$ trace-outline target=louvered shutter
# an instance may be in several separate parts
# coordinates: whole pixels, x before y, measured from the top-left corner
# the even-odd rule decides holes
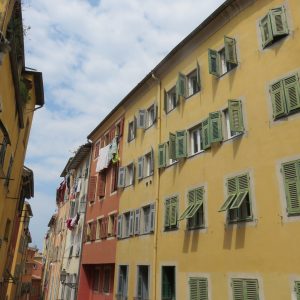
[[[138,166],[137,177],[139,180],[143,178],[143,175],[144,171],[143,173],[144,160],[144,156],[140,157],[138,159]]]
[[[87,239],[87,224],[84,224],[83,228],[82,241],[84,243],[86,243]]]
[[[220,142],[223,140],[222,127],[222,118],[220,110],[209,114],[209,120],[210,138],[210,142],[212,143],[216,142]]]
[[[166,163],[166,143],[165,143],[158,145],[158,168],[162,168],[165,167]]]
[[[169,158],[175,160],[176,158],[176,135],[172,133],[169,133]]]
[[[117,223],[117,238],[120,238],[118,239],[122,238],[122,222],[123,216],[121,213],[119,216],[118,214]]]
[[[165,89],[164,92],[164,103],[163,108],[165,113],[167,114],[168,110],[167,105],[167,93]]]
[[[151,203],[153,204],[150,204],[150,231],[153,232],[154,232],[155,226],[155,203]]]
[[[203,204],[204,194],[204,189],[202,186],[201,188],[197,188],[190,192],[193,192],[194,202],[194,204],[192,208],[186,216],[186,218],[190,218],[194,217],[195,214]]]
[[[150,175],[153,175],[154,171],[154,151],[152,147],[151,146],[150,155]]]
[[[194,206],[194,194],[195,196],[194,190],[192,190],[188,192],[188,206],[182,214],[178,219],[178,221],[180,221],[186,218],[186,217],[193,208]]]
[[[98,182],[97,193],[99,197],[104,197],[105,195],[105,191],[106,177],[106,173],[104,172],[98,174]]]
[[[153,110],[154,109],[153,119],[153,123],[155,123],[157,119],[158,107],[156,103],[155,102],[154,106]]]
[[[290,112],[292,111],[300,108],[300,96],[299,83],[299,79],[297,74],[296,74],[283,79],[283,80],[285,96],[287,111]]]
[[[176,159],[183,158],[187,156],[187,134],[186,130],[182,130],[184,131],[177,131],[176,134],[176,141],[175,145]]]
[[[136,209],[135,212],[134,230],[134,234],[139,234],[140,232],[140,209]]]
[[[126,169],[125,167],[121,167],[119,168],[118,177],[118,187],[124,187],[125,185],[125,177]]]
[[[268,45],[273,41],[273,34],[272,32],[271,21],[268,13],[260,22],[259,26],[260,26],[262,41],[262,47],[264,48]]]
[[[186,93],[186,76],[181,73],[180,74],[179,72],[178,77],[176,84],[176,97],[179,98],[179,96],[184,97],[185,97]]]
[[[95,194],[96,186],[97,176],[90,176],[88,188],[88,201],[93,202],[95,198]]]
[[[133,124],[133,129],[134,137],[132,138],[136,138],[136,134],[137,124],[137,119],[138,118],[134,117]]]
[[[109,237],[108,236],[108,229],[109,217],[107,216],[106,215],[105,220],[104,235],[105,238]]]
[[[236,197],[236,196],[238,192],[238,188],[237,177],[234,177],[227,179],[227,192],[228,196],[225,202],[224,202],[218,212],[225,211],[229,208]]]
[[[247,300],[244,297],[244,293],[243,280],[241,279],[232,279],[232,286],[233,296],[233,300]]]
[[[177,197],[173,197],[172,199],[171,197],[170,210],[170,225],[172,226],[176,226],[177,224]]]
[[[131,237],[134,233],[134,211],[130,211],[129,222],[129,234]]]
[[[248,174],[244,174],[237,177],[237,188],[238,192],[236,197],[234,201],[232,203],[230,207],[230,209],[236,209],[240,207],[248,194],[250,189],[250,185],[249,178]]]
[[[245,300],[259,300],[258,285],[258,281],[255,279],[244,279],[244,289],[246,293],[245,298]]]
[[[190,278],[189,282],[190,296],[190,300],[199,300],[198,282],[198,278]]]
[[[198,91],[201,89],[201,80],[200,71],[200,67],[197,61],[197,77]]]
[[[230,126],[230,130],[233,132],[240,133],[244,132],[243,118],[242,109],[242,102],[239,100],[228,100],[228,109]]]
[[[92,241],[94,241],[96,238],[96,228],[97,224],[96,222],[98,221],[93,221],[90,226],[91,226],[90,239]]]
[[[137,128],[143,128],[143,130],[146,126],[146,111],[145,109],[141,109],[141,111],[140,109],[138,113]]]
[[[283,164],[282,168],[284,179],[285,189],[287,201],[287,210],[289,214],[296,214],[300,212],[300,161],[298,160],[299,161],[294,161],[286,163]]]
[[[166,199],[165,202],[165,208],[164,221],[164,225],[165,227],[169,227],[170,225],[170,211],[171,203],[171,199]]]
[[[284,93],[283,81],[279,81],[273,84],[272,84],[270,88],[271,96],[273,111],[273,118],[275,119],[282,116],[286,115],[286,109]]]
[[[231,37],[224,36],[225,54],[225,59],[227,63],[229,63],[237,65],[238,63],[237,59],[236,46],[236,42],[234,38],[229,38]]]
[[[209,119],[207,119],[202,122],[201,133],[202,142],[203,148],[204,150],[209,148],[211,143],[210,141],[209,124]]]
[[[278,36],[285,35],[289,33],[286,17],[285,13],[285,9],[284,6],[273,9],[271,9],[270,13],[270,17],[272,28],[273,36]]]
[[[300,300],[300,281],[296,281],[295,283],[295,287],[294,288],[297,299],[295,300]]]
[[[191,277],[189,281],[190,289],[190,300],[208,300],[208,283],[206,278],[202,278],[194,277],[192,279]]]
[[[208,49],[208,57],[209,69],[209,73],[215,76],[220,76],[220,71],[219,54],[216,50]]]

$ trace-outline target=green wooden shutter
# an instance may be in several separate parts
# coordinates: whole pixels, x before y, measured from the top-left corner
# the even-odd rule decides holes
[[[285,13],[285,9],[282,5],[282,7],[280,7],[273,9],[270,10],[270,17],[273,35],[274,36],[278,36],[285,35],[289,33],[286,17]]]
[[[173,197],[172,199],[171,197],[170,206],[170,225],[172,226],[176,226],[177,224],[177,197]]]
[[[176,158],[176,135],[172,133],[169,133],[169,159],[171,159],[175,160]]]
[[[244,283],[245,296],[244,300],[259,300],[258,283],[259,282],[255,279],[244,279],[243,285]]]
[[[178,77],[176,84],[176,96],[179,100],[179,96],[184,97],[185,97],[186,93],[186,76],[181,73],[180,74],[179,72]]]
[[[208,283],[206,278],[191,277],[189,281],[190,295],[190,300],[208,300]]]
[[[186,130],[182,130],[184,131],[177,131],[176,134],[176,141],[175,145],[176,159],[183,158],[187,156],[187,134]]]
[[[260,27],[262,39],[262,47],[264,48],[268,45],[273,41],[273,36],[271,22],[269,15],[268,13],[260,22]]]
[[[247,300],[244,297],[244,293],[243,280],[241,279],[232,279],[232,283],[233,300]]]
[[[163,108],[165,113],[167,114],[168,109],[167,108],[167,93],[165,89],[164,92],[164,103]]]
[[[166,143],[165,143],[158,145],[158,168],[162,168],[166,166]]]
[[[284,93],[283,81],[279,81],[273,84],[272,84],[270,88],[271,96],[273,111],[273,118],[275,119],[282,116],[286,115],[286,107]]]
[[[210,142],[212,143],[216,142],[220,142],[223,140],[222,129],[222,116],[220,111],[218,111],[209,114],[209,123],[210,135]]]
[[[146,126],[146,110],[144,109],[140,109],[138,112],[137,128],[145,128]]]
[[[300,161],[291,161],[293,162],[284,163],[282,167],[284,179],[286,196],[287,200],[287,210],[289,214],[296,214],[300,212]]]
[[[188,206],[179,218],[178,221],[180,221],[186,218],[186,217],[193,208],[194,206],[195,193],[194,190],[192,190],[188,192]]]
[[[295,287],[294,288],[297,299],[298,300],[300,300],[300,281],[296,281],[295,283]]]
[[[154,171],[154,151],[152,147],[151,146],[150,155],[150,175],[153,175]]]
[[[211,143],[210,141],[209,124],[209,120],[208,118],[202,122],[201,133],[202,142],[203,148],[204,150],[209,148]]]
[[[226,211],[230,206],[236,197],[238,190],[237,177],[233,177],[228,179],[226,184],[227,186],[227,192],[228,196],[227,198],[219,210],[219,212]]]
[[[201,82],[200,71],[200,67],[197,61],[197,78],[198,90],[202,89],[201,88]]]
[[[208,53],[209,69],[209,73],[215,76],[219,77],[220,75],[220,69],[219,54],[216,50],[208,49]]]
[[[237,59],[236,46],[236,42],[234,38],[229,38],[231,37],[224,36],[225,54],[225,59],[227,63],[229,63],[237,65],[238,63]]]
[[[240,207],[248,194],[249,194],[250,186],[249,178],[248,174],[244,174],[242,175],[237,177],[238,194],[237,195],[235,199],[232,203],[230,207],[230,209],[236,209]]]
[[[198,278],[190,278],[189,282],[190,296],[190,300],[199,300],[198,285]]]
[[[228,100],[228,110],[229,116],[230,130],[233,132],[241,133],[244,132],[243,116],[242,111],[242,102],[239,100],[234,100],[230,99],[232,100]]]
[[[144,160],[144,156],[140,157],[138,159],[138,168],[137,177],[139,180],[143,178],[143,172]]]
[[[194,204],[192,208],[186,216],[186,218],[190,218],[194,217],[195,214],[203,204],[204,194],[204,189],[202,186],[201,188],[197,188],[193,190],[194,202]]]
[[[164,222],[164,226],[165,228],[170,226],[170,205],[171,207],[170,203],[171,204],[170,200],[172,199],[166,199],[165,202],[165,209]]]
[[[290,112],[292,111],[300,108],[300,96],[299,83],[299,79],[297,73],[293,75],[288,77],[284,79],[283,80],[285,96],[287,111]]]

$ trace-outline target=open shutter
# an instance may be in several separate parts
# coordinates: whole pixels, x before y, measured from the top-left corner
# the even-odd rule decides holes
[[[134,137],[132,138],[136,138],[136,134],[137,124],[137,119],[138,118],[134,117],[133,124],[133,131]]]
[[[125,175],[126,169],[125,167],[121,167],[119,168],[118,177],[118,185],[119,189],[120,187],[124,187],[125,185]]]
[[[275,119],[282,116],[286,115],[286,110],[285,99],[284,94],[283,81],[279,81],[271,85],[270,90],[272,103],[273,111],[273,118]]]
[[[154,105],[153,122],[154,123],[155,123],[157,119],[158,107],[156,103]]]
[[[186,218],[190,218],[194,217],[195,214],[203,204],[204,194],[204,188],[202,187],[200,188],[194,189],[194,190],[190,192],[193,192],[194,202],[194,204],[192,208],[186,216]]]
[[[178,221],[180,221],[186,218],[186,217],[193,208],[195,203],[194,202],[195,195],[194,190],[192,190],[188,192],[188,207],[186,209],[178,219]]]
[[[287,200],[287,210],[289,214],[293,214],[298,213],[300,212],[300,161],[291,161],[293,162],[284,163],[282,167],[282,168],[284,179],[286,196]]]
[[[144,160],[144,156],[140,157],[138,159],[138,166],[137,177],[140,181],[143,177],[143,172]]]
[[[150,175],[153,175],[154,171],[154,151],[152,147],[151,146],[150,157]]]
[[[129,234],[131,237],[134,233],[134,211],[130,211],[129,222]]]
[[[90,176],[88,190],[88,194],[87,198],[88,198],[87,200],[91,202],[93,202],[95,199],[95,194],[96,186],[97,176]]]
[[[236,42],[234,38],[229,38],[231,37],[224,36],[225,54],[225,59],[227,63],[229,63],[237,65],[238,63],[237,59],[236,46]]]
[[[244,300],[244,293],[243,280],[241,279],[232,279],[232,283],[233,300]]]
[[[222,116],[220,111],[218,111],[209,114],[209,119],[210,125],[209,123],[210,133],[210,139],[211,143],[217,142],[221,142],[223,140],[222,129]]]
[[[237,177],[232,177],[234,178],[229,178],[227,181],[227,192],[228,196],[224,203],[222,205],[220,209],[219,208],[219,212],[224,211],[225,211],[229,208],[236,197],[236,196],[238,192],[238,188]]]
[[[285,9],[282,5],[282,7],[280,7],[273,9],[270,10],[270,17],[272,28],[273,36],[278,36],[285,35],[289,33],[286,17],[285,13]]]
[[[168,111],[167,106],[167,93],[165,89],[164,92],[164,103],[163,108],[165,113],[167,114]]]
[[[215,76],[220,76],[219,56],[219,54],[216,50],[208,49],[208,53],[209,69],[209,73]]]
[[[299,83],[299,79],[297,74],[295,74],[291,76],[284,79],[283,80],[285,96],[287,111],[290,112],[292,111],[300,108],[300,96]]]
[[[140,232],[140,209],[136,209],[135,211],[135,215],[134,230],[134,234],[139,234]]]
[[[264,48],[268,45],[273,41],[273,35],[272,31],[271,20],[269,14],[267,14],[260,22],[259,26],[260,26],[262,41],[262,47]]]
[[[242,109],[242,102],[239,100],[228,100],[228,110],[229,116],[230,130],[233,132],[241,133],[244,132],[243,118]]]
[[[104,172],[100,173],[98,173],[98,184],[97,191],[98,197],[104,197],[105,195],[105,189],[106,177],[106,173]]]
[[[169,227],[170,225],[170,213],[171,199],[166,199],[165,202],[165,207],[164,222],[164,227]]]
[[[146,123],[146,110],[144,109],[142,109],[138,111],[138,117],[137,124],[137,128],[143,128],[143,130],[146,126],[145,127]]]
[[[200,74],[200,67],[197,61],[197,78],[198,90],[202,89],[201,88],[201,80],[200,77],[201,79]]]
[[[207,118],[202,122],[201,135],[203,148],[204,150],[209,148],[211,143],[210,141],[209,124],[209,119]]]
[[[151,203],[153,204],[150,204],[150,231],[153,232],[154,232],[155,226],[155,203]]]
[[[176,134],[176,140],[175,147],[176,155],[176,159],[183,158],[187,156],[187,134],[186,130],[182,130],[184,131],[177,131]]]
[[[244,279],[244,289],[246,293],[245,298],[245,299],[250,300],[258,300],[259,298],[258,285],[258,281],[255,279]]]
[[[169,159],[177,160],[176,159],[176,135],[172,133],[169,133]]]
[[[170,225],[172,226],[176,226],[177,224],[177,197],[173,197],[172,199],[171,197],[170,206]]]
[[[179,72],[178,77],[176,84],[176,96],[179,100],[179,96],[184,97],[185,97],[186,93],[186,76],[181,73],[180,74]]]
[[[166,143],[165,143],[158,145],[158,168],[164,168],[166,165]]]
[[[237,177],[238,193],[235,199],[232,203],[230,207],[230,209],[238,209],[242,204],[249,192],[250,188],[249,178],[248,174],[245,174]]]
[[[120,238],[118,239],[122,238],[122,220],[123,216],[121,213],[119,216],[118,214],[117,223],[117,238]]]

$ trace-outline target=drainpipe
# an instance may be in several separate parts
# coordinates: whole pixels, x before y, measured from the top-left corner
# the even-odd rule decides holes
[[[153,274],[152,278],[154,278],[153,288],[152,293],[152,297],[154,300],[156,299],[157,281],[157,275],[158,265],[157,267],[158,261],[157,257],[158,231],[159,231],[158,227],[159,205],[159,201],[160,179],[160,171],[157,167],[156,171],[157,185],[156,183],[155,199],[156,213],[155,217],[156,223],[154,234],[154,247],[153,252],[154,250],[153,265]],[[153,71],[152,72],[152,77],[155,81],[157,84],[157,106],[158,110],[157,115],[157,132],[158,130],[157,139],[157,147],[161,142],[161,106],[162,108],[161,101],[161,82],[159,78],[155,75]]]

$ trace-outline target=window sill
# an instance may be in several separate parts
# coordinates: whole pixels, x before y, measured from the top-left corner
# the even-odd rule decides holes
[[[168,232],[177,231],[178,230],[178,226],[170,228],[164,228],[164,232]]]
[[[152,128],[154,126],[155,122],[154,122],[150,125],[148,126],[143,130],[147,131],[147,130]]]
[[[172,163],[165,166],[166,169],[173,166],[174,165],[178,163],[178,160],[177,160],[173,162]]]
[[[133,139],[128,140],[128,143],[130,143],[135,140],[135,137],[131,138]]]
[[[245,132],[241,132],[243,133],[239,133],[235,135],[230,137],[231,138],[224,139],[223,142],[227,142],[238,138],[244,135]]]
[[[116,194],[117,194],[117,189],[113,191],[110,193],[110,196],[112,196]]]
[[[177,106],[175,106],[175,107],[167,111],[166,112],[167,115],[176,109]]]
[[[205,150],[201,150],[201,151],[191,154],[187,156],[188,159],[196,156],[200,154],[205,152]]]
[[[206,229],[205,225],[199,225],[201,226],[193,227],[187,227],[186,231],[189,232],[198,230],[202,230]]]
[[[185,100],[189,100],[191,98],[195,95],[199,93],[200,93],[200,88],[199,90],[192,94],[184,98]]]
[[[249,218],[238,220],[232,220],[234,221],[228,220],[227,224],[228,222],[228,226],[229,225],[241,224],[256,221],[252,218],[254,217],[249,217]]]
[[[124,189],[126,188],[133,187],[134,184],[132,182],[131,184],[126,185],[125,184]]]

